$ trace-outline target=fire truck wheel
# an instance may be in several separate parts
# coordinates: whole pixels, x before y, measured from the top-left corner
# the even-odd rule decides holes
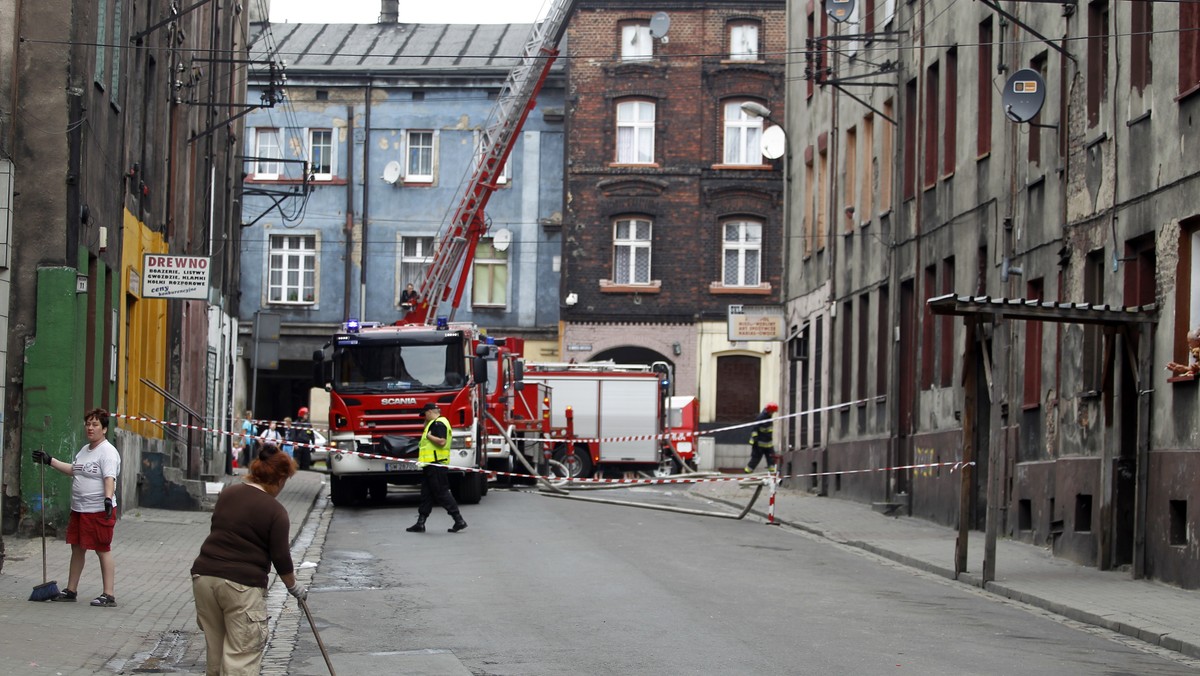
[[[330,476],[330,498],[335,507],[349,506],[352,500],[350,488],[349,479],[337,476]]]
[[[481,501],[483,493],[483,485],[487,478],[481,473],[474,472],[463,475],[450,477],[450,488],[457,503],[464,504],[477,504]]]
[[[372,479],[367,485],[369,496],[369,501],[373,504],[382,504],[386,499],[388,488],[388,482],[384,479]]]
[[[565,446],[561,446],[556,449],[553,458],[563,464],[567,469],[571,478],[590,478],[594,470],[592,459],[586,446],[577,444],[572,454],[568,455]]]

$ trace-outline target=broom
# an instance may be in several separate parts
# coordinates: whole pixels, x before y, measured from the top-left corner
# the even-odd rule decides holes
[[[47,575],[47,567],[45,521],[45,502],[44,479],[45,464],[39,461],[40,486],[41,496],[40,500],[41,514],[41,528],[43,575],[43,583],[34,587],[29,600],[34,601],[46,601],[56,597],[60,594],[56,581],[46,581]]]

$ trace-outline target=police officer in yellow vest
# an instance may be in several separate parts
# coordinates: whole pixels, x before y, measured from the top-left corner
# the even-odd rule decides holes
[[[432,510],[435,499],[444,508],[454,520],[454,525],[447,530],[452,533],[464,530],[467,526],[460,513],[459,508],[450,492],[446,467],[449,463],[452,434],[452,429],[448,420],[442,416],[437,404],[429,403],[423,407],[426,424],[419,442],[418,462],[425,463],[422,469],[421,496],[417,522],[405,530],[416,533],[426,532],[425,523]]]

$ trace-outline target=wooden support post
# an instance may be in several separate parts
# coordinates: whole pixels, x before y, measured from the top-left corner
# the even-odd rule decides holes
[[[984,557],[981,583],[985,585],[995,579],[996,559],[996,542],[999,530],[1003,498],[1002,478],[1006,465],[1006,437],[1009,358],[1007,353],[1009,346],[1008,333],[1010,328],[999,316],[993,334],[993,353],[998,356],[993,373],[993,382],[988,463],[988,475]]]
[[[1147,517],[1147,496],[1149,476],[1148,458],[1150,441],[1150,427],[1152,411],[1150,399],[1152,374],[1151,357],[1154,324],[1145,323],[1140,326],[1138,345],[1137,416],[1137,452],[1135,512],[1134,527],[1134,547],[1132,573],[1133,579],[1141,579],[1145,574],[1146,523]]]
[[[977,326],[978,320],[974,317],[967,317],[965,323],[966,332],[965,341],[965,354],[963,364],[964,401],[962,415],[962,445],[958,534],[955,551],[955,578],[967,570],[968,556],[968,540],[971,523],[970,509],[973,486],[973,463],[975,459],[974,441],[976,432],[976,408],[978,383],[977,370],[977,355],[980,348],[977,344]]]

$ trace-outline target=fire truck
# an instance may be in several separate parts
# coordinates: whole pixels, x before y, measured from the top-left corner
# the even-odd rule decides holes
[[[546,401],[550,409],[549,427],[552,431],[569,430],[553,444],[553,458],[564,465],[570,477],[587,478],[593,475],[652,470],[664,474],[676,473],[694,464],[698,427],[698,402],[694,397],[671,396],[671,371],[669,365],[661,362],[651,365],[590,362],[586,363],[529,363],[523,365],[523,380],[527,388],[535,385],[548,388],[552,397]]]
[[[555,0],[543,21],[535,26],[523,49],[521,61],[507,77],[490,120],[480,133],[479,158],[466,182],[465,193],[438,238],[431,263],[417,289],[420,300],[389,326],[349,320],[314,357],[315,385],[328,396],[327,420],[321,420],[323,411],[311,405],[314,422],[326,422],[329,429],[331,498],[335,505],[384,498],[389,484],[416,484],[420,479],[416,443],[423,429],[422,406],[435,401],[453,428],[450,486],[461,503],[477,503],[488,490],[483,470],[507,433],[543,437],[549,433],[548,403],[537,386],[527,391],[519,382],[523,343],[518,339],[492,339],[473,324],[453,322],[453,316],[462,298],[478,243],[489,228],[484,209],[497,186],[497,180],[558,54],[558,47],[577,0]]]

